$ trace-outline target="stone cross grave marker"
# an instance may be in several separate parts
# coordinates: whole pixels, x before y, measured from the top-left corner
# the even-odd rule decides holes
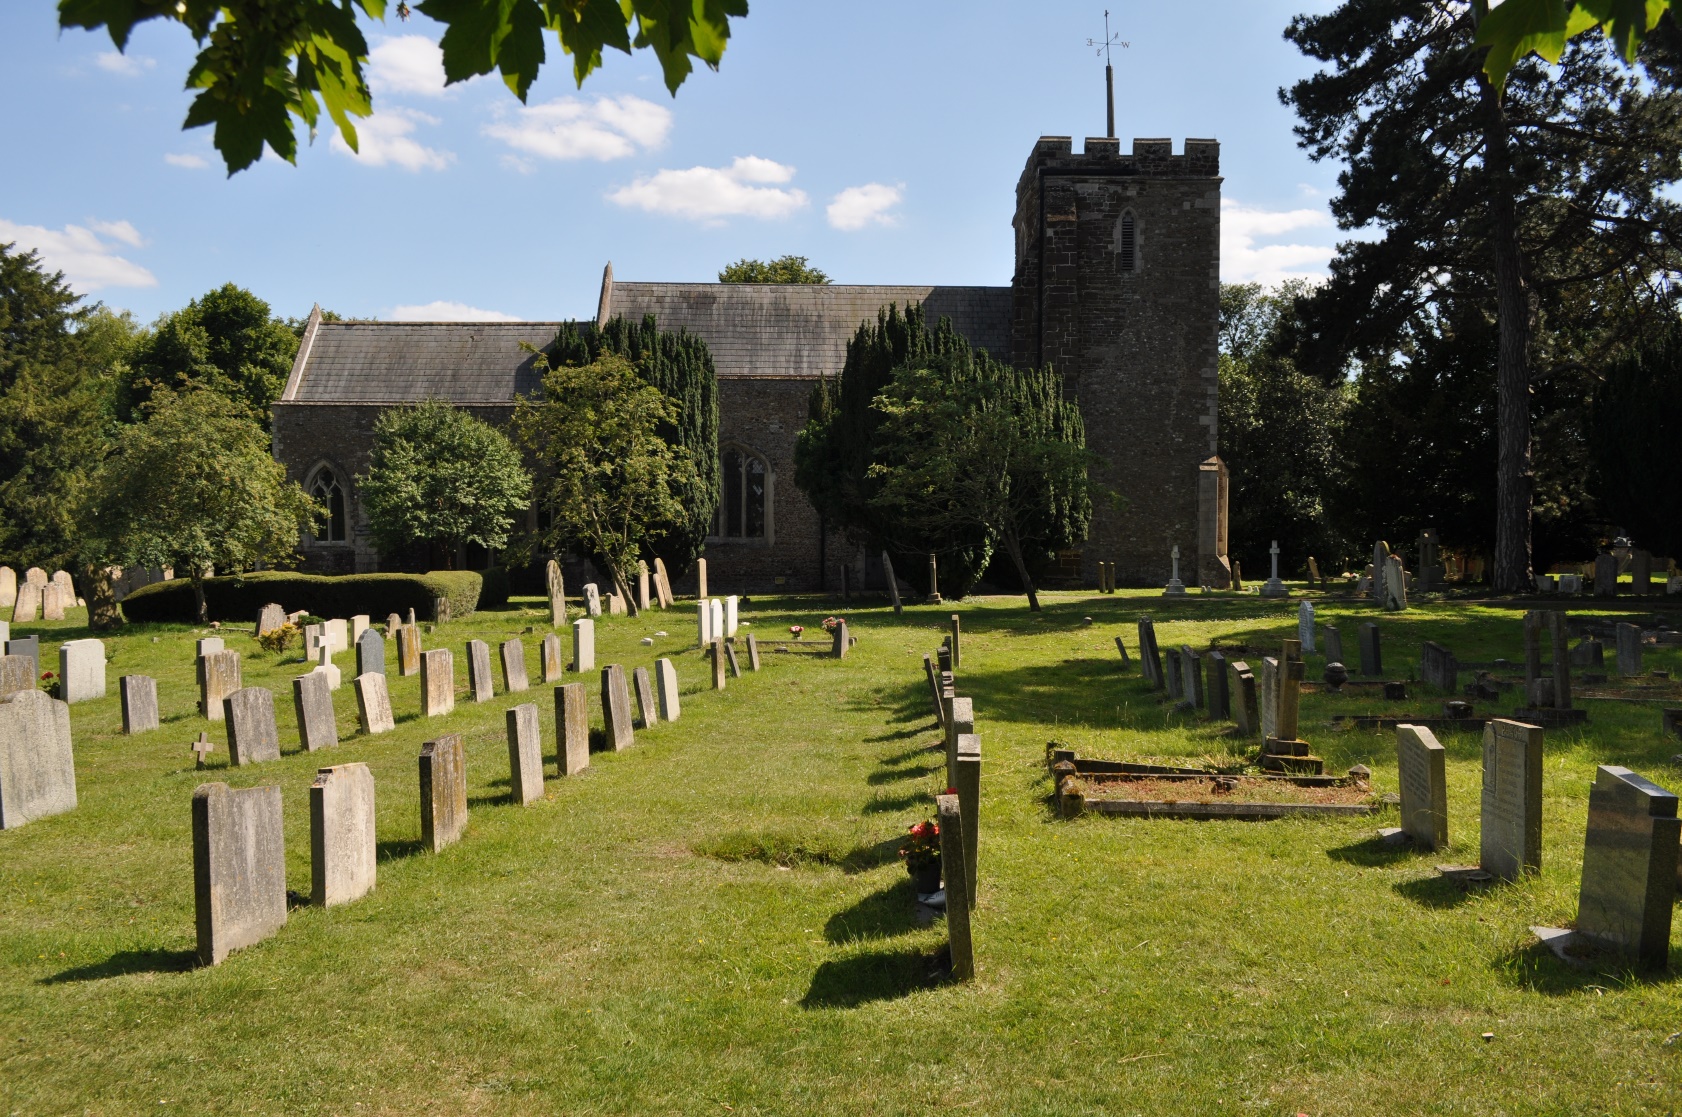
[[[235,767],[280,759],[280,751],[272,690],[254,686],[238,689],[223,699],[230,763]]]
[[[1172,547],[1171,552],[1172,571],[1170,580],[1166,585],[1163,592],[1163,596],[1177,596],[1184,595],[1186,591],[1179,575],[1179,548],[1177,544]]]
[[[311,673],[319,675],[325,679],[330,690],[336,691],[341,684],[342,675],[340,670],[331,660],[331,646],[324,645],[318,652],[317,664]]]
[[[312,875],[311,903],[315,906],[330,907],[355,901],[374,889],[377,873],[374,784],[372,773],[364,762],[320,768],[310,788]]]
[[[235,790],[220,782],[200,785],[192,796],[192,820],[197,949],[200,965],[218,965],[234,950],[251,945],[275,934],[287,921],[282,793],[278,785]]]
[[[296,721],[301,743],[304,749],[311,752],[338,744],[338,735],[331,689],[325,676],[314,672],[293,679],[293,698]]]
[[[723,639],[719,638],[712,641],[708,649],[711,670],[712,684],[712,690],[722,690],[726,689],[727,671]]]
[[[421,655],[421,681],[422,715],[428,717],[440,716],[452,712],[455,702],[455,690],[453,672],[453,655],[449,649],[431,649]]]
[[[70,704],[104,697],[106,693],[106,648],[101,640],[89,638],[66,641],[59,648],[60,699]]]
[[[1458,678],[1459,664],[1454,654],[1441,644],[1427,640],[1422,645],[1420,663],[1420,677],[1425,684],[1451,695],[1457,694],[1459,690]]]
[[[132,735],[158,729],[160,722],[155,679],[141,675],[126,675],[119,678],[119,689],[124,735]]]
[[[1634,677],[1642,674],[1642,631],[1639,625],[1619,622],[1616,626],[1616,661],[1618,674],[1623,677]]]
[[[1311,602],[1304,600],[1299,604],[1298,627],[1298,637],[1305,655],[1316,655],[1315,632],[1315,609]]]
[[[639,666],[632,673],[632,687],[635,693],[638,716],[636,728],[647,730],[653,728],[658,721],[659,716],[654,695],[650,673],[647,667]]]
[[[612,664],[601,669],[601,700],[606,746],[612,751],[622,751],[634,745],[633,721],[626,677],[622,665]]]
[[[191,749],[195,756],[195,769],[202,769],[209,754],[214,751],[214,745],[210,741],[206,732],[201,731],[196,740],[191,744]]]
[[[746,637],[746,643],[750,669],[756,672],[761,669],[760,651],[755,634],[749,633]]]
[[[1483,753],[1482,824],[1480,863],[1484,871],[1507,881],[1517,880],[1523,873],[1539,871],[1541,863],[1541,833],[1543,729],[1518,722],[1495,718],[1485,726]]]
[[[896,615],[902,614],[902,603],[892,562],[888,553],[884,550],[882,554],[882,562],[885,579],[893,609]]]
[[[936,797],[937,823],[939,829],[946,900],[946,915],[952,976],[956,981],[969,981],[974,979],[974,961],[970,922],[969,891],[965,871],[961,807],[957,794],[943,794]]]
[[[372,628],[361,634],[356,643],[356,677],[368,674],[385,674],[385,640]]]
[[[494,697],[489,647],[487,643],[481,640],[474,639],[467,641],[466,648],[467,653],[470,697],[477,703],[489,701]]]
[[[1276,539],[1270,543],[1271,576],[1260,588],[1260,595],[1264,597],[1283,597],[1288,596],[1288,589],[1283,583],[1279,576],[1278,570],[1280,550]]]
[[[655,677],[660,716],[665,722],[675,722],[680,716],[680,700],[675,666],[669,658],[659,658],[655,665]]]
[[[929,591],[924,604],[940,604],[942,599],[938,589],[938,567],[936,554],[930,553],[928,557]]]
[[[567,622],[564,584],[564,579],[560,565],[556,560],[551,558],[546,562],[546,587],[552,627],[559,627]]]
[[[538,707],[533,703],[524,703],[506,710],[506,727],[510,766],[510,794],[514,804],[523,805],[543,796],[544,790],[544,768],[542,755]]]
[[[1383,674],[1379,627],[1373,622],[1364,622],[1358,626],[1358,637],[1360,660],[1360,671],[1363,676],[1376,677]]]
[[[516,637],[500,643],[499,655],[505,691],[509,693],[525,692],[529,686],[523,642]]]
[[[313,624],[304,626],[303,635],[303,662],[314,663],[318,661],[320,649],[328,643],[324,624]]]
[[[976,896],[978,876],[978,839],[981,767],[981,738],[971,731],[956,736],[953,786],[959,798],[968,904],[973,908]]]
[[[1224,654],[1212,649],[1206,656],[1207,701],[1210,717],[1223,721],[1231,719],[1228,667]]]
[[[463,740],[460,734],[450,734],[424,743],[419,759],[422,845],[435,852],[458,841],[468,822]]]
[[[572,670],[577,673],[584,673],[595,669],[595,642],[594,621],[588,618],[580,618],[573,621],[573,657]]]
[[[589,766],[589,719],[585,684],[580,682],[554,687],[557,734],[557,769],[561,776],[575,775]]]
[[[419,627],[411,622],[399,626],[397,641],[398,645],[399,673],[401,677],[412,677],[421,671],[421,645]]]
[[[68,705],[33,687],[0,697],[0,830],[14,829],[31,821],[73,810],[78,805],[69,711]]]
[[[1677,884],[1678,849],[1682,834],[1676,795],[1622,766],[1600,766],[1590,793],[1577,926],[1578,933],[1594,942],[1636,955],[1644,965],[1662,969],[1668,965],[1671,924]]]
[[[544,636],[540,646],[540,654],[542,678],[544,683],[551,683],[561,679],[563,672],[563,662],[560,638],[554,632]]]
[[[361,728],[365,734],[374,735],[394,730],[395,725],[386,676],[382,673],[373,672],[359,676],[354,682]]]
[[[1396,728],[1396,740],[1401,808],[1401,830],[1413,844],[1423,849],[1438,850],[1448,846],[1445,750],[1428,727],[1400,724]]]

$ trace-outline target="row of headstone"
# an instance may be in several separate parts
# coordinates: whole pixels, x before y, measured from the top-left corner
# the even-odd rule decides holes
[[[697,603],[698,647],[706,648],[716,639],[727,639],[735,636],[739,629],[739,596],[730,596],[723,599],[703,599]]]

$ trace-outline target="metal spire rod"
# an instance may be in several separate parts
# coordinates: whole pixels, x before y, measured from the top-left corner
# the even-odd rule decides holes
[[[1111,62],[1111,46],[1126,49],[1130,46],[1129,42],[1120,40],[1118,36],[1111,34],[1109,27],[1109,12],[1106,8],[1104,12],[1105,22],[1105,38],[1101,41],[1088,38],[1085,45],[1096,48],[1096,53],[1100,54],[1106,59],[1106,136],[1111,139],[1116,138],[1115,125],[1113,70]]]

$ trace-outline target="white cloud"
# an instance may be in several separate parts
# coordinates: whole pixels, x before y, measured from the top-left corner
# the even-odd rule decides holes
[[[136,77],[156,67],[156,60],[149,57],[125,54],[113,51],[99,53],[95,60],[98,67],[107,72],[126,77]]]
[[[1303,230],[1332,227],[1332,218],[1324,209],[1303,209],[1271,211],[1251,207],[1230,199],[1222,199],[1220,249],[1222,279],[1228,282],[1257,282],[1273,284],[1294,278],[1318,279],[1325,277],[1327,264],[1336,251],[1334,245],[1297,243],[1257,244],[1261,240],[1270,240]]]
[[[406,94],[435,97],[444,95],[446,89],[441,50],[437,43],[422,35],[412,34],[383,39],[372,47],[369,54],[368,81],[376,93]]]
[[[399,322],[507,322],[520,321],[518,317],[495,311],[478,308],[464,303],[444,300],[438,300],[426,304],[400,305],[393,308],[389,320]]]
[[[202,156],[190,153],[166,153],[163,158],[166,163],[172,166],[188,169],[206,169],[209,165],[209,161]]]
[[[138,248],[144,241],[129,222],[90,222],[89,226],[67,225],[61,230],[29,225],[18,225],[0,218],[0,243],[15,242],[21,250],[36,249],[48,271],[63,271],[71,287],[82,292],[91,292],[104,287],[154,287],[159,282],[149,270],[119,255],[110,239]]]
[[[665,107],[632,95],[599,98],[592,102],[573,97],[515,109],[500,108],[499,120],[484,127],[485,134],[499,140],[525,154],[551,160],[592,159],[604,161],[632,156],[638,150],[659,147],[666,139],[672,124],[672,113]]]
[[[370,166],[394,165],[413,172],[446,169],[455,159],[454,153],[425,146],[409,135],[421,124],[434,125],[439,123],[438,118],[413,110],[395,108],[382,111],[356,123],[360,152],[353,152],[336,130],[331,140],[332,148]]]
[[[695,220],[714,225],[733,215],[771,219],[785,218],[807,205],[807,196],[802,190],[776,188],[792,179],[795,169],[761,157],[737,157],[728,168],[694,167],[684,170],[665,170],[639,178],[607,195],[610,201],[623,206]]]
[[[871,225],[891,226],[897,224],[898,216],[887,211],[901,202],[903,195],[903,186],[890,186],[879,182],[846,188],[834,197],[826,211],[828,222],[834,228],[845,231],[855,231]]]

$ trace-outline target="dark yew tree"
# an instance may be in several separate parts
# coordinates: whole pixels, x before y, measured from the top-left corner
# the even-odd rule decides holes
[[[1682,557],[1682,489],[1676,482],[1677,451],[1682,445],[1682,316],[1676,316],[1653,335],[1610,364],[1596,390],[1589,439],[1593,485],[1600,507],[1611,523],[1628,531],[1635,545],[1664,556]]]
[[[1573,295],[1584,288],[1621,291],[1625,306],[1648,306],[1664,296],[1648,285],[1676,266],[1682,243],[1682,211],[1664,191],[1682,175],[1682,97],[1677,93],[1678,32],[1669,18],[1645,39],[1633,66],[1601,35],[1572,39],[1556,71],[1532,57],[1515,64],[1501,89],[1484,74],[1485,49],[1473,44],[1486,5],[1432,0],[1348,0],[1328,14],[1294,18],[1285,36],[1327,68],[1280,94],[1297,113],[1299,142],[1315,159],[1338,158],[1345,164],[1332,210],[1341,227],[1371,236],[1341,244],[1328,284],[1302,300],[1291,344],[1302,368],[1329,382],[1348,376],[1353,363],[1408,361],[1443,321],[1466,322],[1479,309],[1494,322],[1496,468],[1493,581],[1496,590],[1520,592],[1531,585],[1532,520],[1536,497],[1532,392],[1567,368],[1579,369],[1583,354],[1563,351],[1556,339],[1576,329],[1567,319]],[[1638,328],[1639,314],[1602,323],[1616,336]],[[1472,299],[1472,308],[1447,305]]]

